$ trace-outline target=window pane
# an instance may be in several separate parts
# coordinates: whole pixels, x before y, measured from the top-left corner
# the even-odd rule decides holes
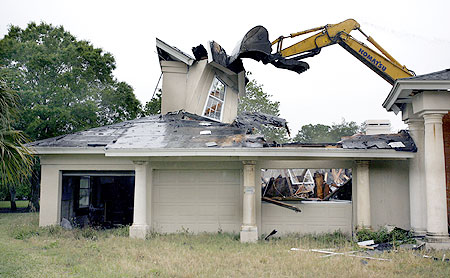
[[[222,109],[223,103],[225,96],[225,84],[216,77],[214,77],[213,81],[207,102],[206,109],[205,107],[204,116],[205,116],[218,120],[222,119],[221,118]]]
[[[209,97],[208,100],[204,115],[215,119],[220,120],[220,118],[222,103],[219,101],[213,98]]]
[[[79,207],[80,208],[88,207],[89,205],[89,189],[85,189],[81,188],[80,190]]]
[[[224,100],[225,92],[225,84],[223,84],[220,80],[215,77],[212,85],[210,95],[215,97],[218,98],[223,101]]]
[[[80,180],[80,188],[89,188],[89,178],[87,177],[81,177]]]
[[[90,181],[89,177],[81,177],[80,180],[79,200],[79,208],[84,208],[89,207],[89,203],[90,185]]]

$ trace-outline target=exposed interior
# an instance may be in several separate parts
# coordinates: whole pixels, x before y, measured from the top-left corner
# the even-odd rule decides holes
[[[262,169],[261,175],[262,197],[270,198],[276,200],[322,201],[339,200],[346,200],[351,201],[352,197],[352,169]]]
[[[61,214],[61,219],[65,218],[70,221],[72,225],[82,227],[87,225],[108,228],[114,227],[120,225],[130,225],[133,221],[134,193],[134,187],[135,179],[133,171],[112,171],[102,172],[96,171],[86,172],[64,171],[62,175]]]

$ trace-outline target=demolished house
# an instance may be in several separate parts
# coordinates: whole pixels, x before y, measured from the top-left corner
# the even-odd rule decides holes
[[[277,229],[279,234],[332,232],[338,230],[349,235],[357,227],[376,227],[390,224],[410,230],[409,160],[415,157],[416,145],[407,131],[384,135],[357,135],[332,144],[289,143],[281,144],[266,141],[256,130],[259,126],[268,124],[286,129],[286,120],[259,113],[237,115],[238,97],[245,94],[245,72],[240,58],[234,60],[215,42],[193,48],[194,57],[162,41],[157,39],[157,50],[163,76],[162,93],[162,115],[156,115],[43,140],[31,143],[41,158],[42,169],[40,226],[59,224],[63,218],[80,225],[95,224],[105,226],[130,225],[130,237],[144,238],[149,231],[171,233],[186,230],[193,232],[222,232],[240,233],[241,242],[254,242],[262,235]]]

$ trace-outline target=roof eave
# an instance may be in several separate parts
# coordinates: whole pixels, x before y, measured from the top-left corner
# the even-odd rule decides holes
[[[398,113],[397,109],[394,107],[397,107],[396,102],[403,91],[422,90],[422,91],[427,90],[441,90],[450,89],[450,80],[425,80],[403,79],[398,79],[394,84],[389,94],[383,103],[383,106],[388,112],[391,111]]]
[[[161,40],[157,38],[156,39],[156,47],[161,49],[168,53],[170,55],[174,57],[180,61],[188,65],[188,66],[192,66],[195,60],[191,57],[188,56],[169,45]]]

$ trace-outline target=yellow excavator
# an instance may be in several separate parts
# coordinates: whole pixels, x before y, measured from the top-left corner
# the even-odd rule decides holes
[[[266,64],[270,63],[277,67],[291,70],[296,72],[301,73],[310,68],[309,65],[301,60],[319,54],[322,48],[335,44],[338,44],[384,79],[392,85],[399,78],[415,76],[415,73],[402,65],[385,50],[371,37],[366,35],[361,29],[359,23],[352,19],[349,19],[336,24],[331,24],[299,32],[293,33],[288,36],[281,36],[272,42],[268,40],[268,31],[262,26],[257,26],[251,29],[238,44],[234,50],[230,58],[230,63],[239,58],[251,58]],[[379,52],[372,49],[363,43],[353,38],[349,33],[354,30],[359,30],[367,39]],[[284,41],[289,38],[293,38],[314,32],[317,32],[309,37],[287,47],[283,48]],[[276,45],[276,52],[272,54],[272,46]]]

